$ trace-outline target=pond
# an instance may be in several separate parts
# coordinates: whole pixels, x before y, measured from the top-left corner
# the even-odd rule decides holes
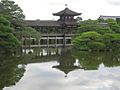
[[[0,55],[0,90],[120,90],[120,84],[119,86],[120,80],[120,52],[88,52],[78,51],[71,48],[34,48],[32,49],[24,49],[23,48],[22,53],[17,53],[10,56],[11,55]]]

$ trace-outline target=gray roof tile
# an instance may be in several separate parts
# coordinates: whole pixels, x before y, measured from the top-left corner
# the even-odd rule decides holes
[[[58,16],[65,15],[69,15],[74,16],[81,15],[81,13],[78,13],[73,11],[68,8],[65,8],[65,9],[57,13],[55,13],[52,15]]]

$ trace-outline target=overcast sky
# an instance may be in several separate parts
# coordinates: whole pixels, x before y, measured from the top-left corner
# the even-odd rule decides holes
[[[81,13],[83,14],[81,16],[84,20],[89,19],[96,19],[101,15],[119,16],[120,16],[120,0],[14,0],[23,10],[26,16],[26,19],[32,20],[36,19],[45,20],[52,20],[57,19],[56,16],[53,16],[52,13],[55,13],[64,9],[65,8],[65,4],[68,4],[68,8],[69,8],[74,11]]]

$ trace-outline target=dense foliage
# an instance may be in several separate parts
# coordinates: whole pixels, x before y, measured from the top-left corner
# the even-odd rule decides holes
[[[75,47],[80,49],[81,50],[97,51],[104,50],[116,50],[120,49],[120,26],[115,20],[109,19],[107,20],[102,21],[100,20],[86,20],[81,22],[77,30],[77,34],[75,38],[73,39],[73,43],[75,46]]]
[[[25,15],[24,17],[23,10],[16,4],[14,3],[16,2],[9,0],[1,0],[0,5],[0,49],[3,49],[0,51],[10,51],[12,50],[19,45],[20,47],[20,43],[22,46],[22,38],[25,37],[23,38],[29,37],[29,41],[30,41],[30,37],[32,37],[36,38],[40,37],[40,34],[34,29],[30,27],[27,27],[24,21]],[[13,21],[19,21],[24,22],[19,25],[19,26],[13,23]]]
[[[39,44],[39,40],[41,35],[40,34],[39,32],[34,29],[30,27],[23,27],[21,32],[20,30],[21,35],[22,33],[22,38],[24,38],[26,42],[26,45],[29,45],[29,48],[32,43],[32,39],[30,38],[34,38],[36,42],[37,46]]]
[[[23,11],[17,4],[16,5],[14,1],[8,0],[1,0],[0,5],[1,6],[0,9],[0,14],[4,15],[5,16],[10,18],[8,19],[24,19],[25,17],[24,13],[23,15]]]
[[[10,22],[6,19],[4,17],[0,17],[0,49],[1,51],[5,51],[5,52],[9,50],[10,49],[15,48],[18,44],[19,46],[19,41],[18,40],[13,33],[14,33],[14,28],[10,27]]]

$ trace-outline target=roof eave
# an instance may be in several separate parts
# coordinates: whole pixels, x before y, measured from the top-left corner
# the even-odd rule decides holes
[[[63,16],[64,15],[75,16],[81,15],[82,13],[70,14],[63,14],[53,13],[54,16]]]

